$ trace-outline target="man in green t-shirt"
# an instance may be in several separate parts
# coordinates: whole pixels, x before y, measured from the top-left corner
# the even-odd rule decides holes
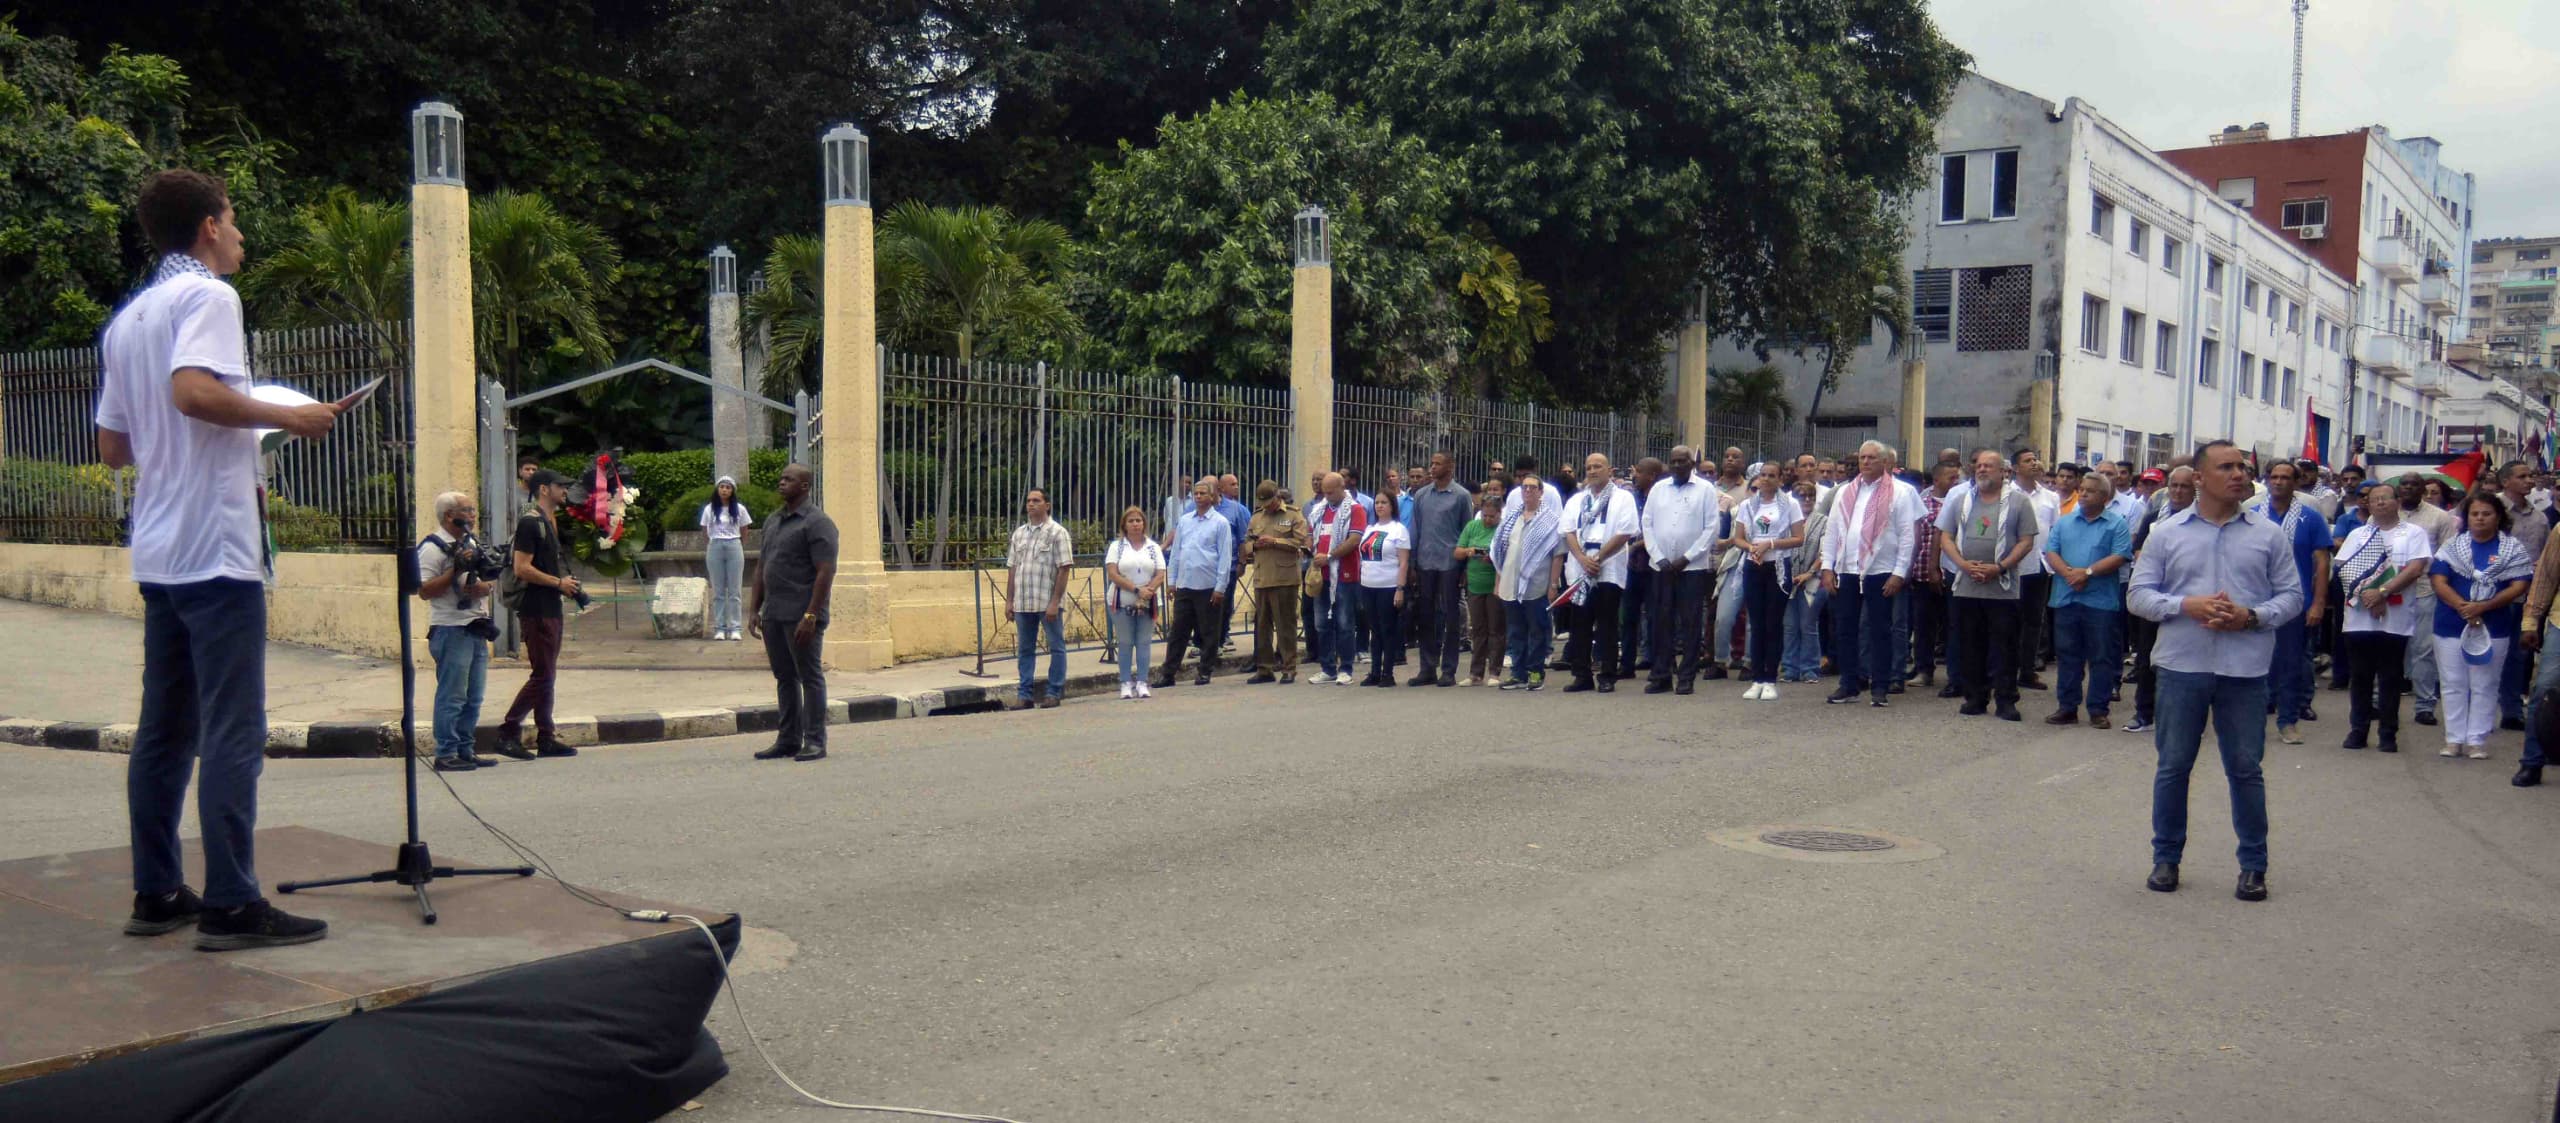
[[[1477,499],[1477,518],[1466,523],[1459,534],[1454,554],[1466,564],[1465,587],[1471,651],[1468,686],[1485,686],[1489,673],[1498,674],[1502,669],[1503,652],[1506,645],[1506,628],[1502,606],[1494,594],[1497,574],[1490,560],[1493,537],[1502,516],[1503,500],[1498,493],[1489,492]]]

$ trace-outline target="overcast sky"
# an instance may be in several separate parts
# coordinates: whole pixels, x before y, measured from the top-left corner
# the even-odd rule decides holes
[[[2560,104],[2560,3],[2553,0],[2312,0],[2306,29],[2303,131],[2307,136],[2381,124],[2400,137],[2431,135],[2443,142],[2446,165],[2474,174],[2478,187],[2475,237],[2560,234],[2560,128],[2553,127],[2552,107]],[[2289,113],[2292,19],[2288,0],[1929,0],[1944,35],[1974,56],[1977,71],[2056,103],[2077,96],[2157,150],[2197,146],[2225,125],[2265,121],[2282,138]]]

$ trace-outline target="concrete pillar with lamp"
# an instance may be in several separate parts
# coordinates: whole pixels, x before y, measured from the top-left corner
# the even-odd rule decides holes
[[[412,540],[435,528],[435,496],[446,491],[478,494],[477,398],[470,247],[470,195],[464,183],[463,116],[453,105],[429,100],[412,112],[412,355],[411,390],[415,433],[412,486],[416,526],[411,529]],[[506,513],[489,511],[483,515],[494,524]]]
[[[1294,215],[1292,245],[1294,263],[1290,383],[1293,417],[1288,480],[1303,480],[1315,471],[1335,467],[1332,444],[1333,402],[1332,335],[1332,271],[1329,242],[1329,218],[1320,206],[1309,205]]]
[[[744,358],[740,325],[741,306],[736,255],[725,244],[715,247],[709,256],[708,344],[710,376],[721,387],[744,389]],[[743,397],[715,389],[711,392],[714,475],[747,480],[749,427],[762,419],[755,414],[761,408]]]
[[[2054,352],[2041,350],[2036,357],[2033,376],[2030,384],[2027,424],[2027,446],[2035,451],[2043,462],[2049,466],[2057,462],[2054,448],[2055,408],[2058,372],[2058,363]]]
[[[752,332],[742,332],[742,376],[745,387],[760,393],[764,392],[764,376],[770,352],[770,326],[759,324]],[[773,418],[750,408],[750,423],[747,428],[749,450],[771,449],[773,443]],[[747,277],[745,284],[745,302],[751,302],[766,289],[766,278],[763,270],[756,270]]]
[[[894,662],[879,501],[880,391],[876,322],[873,217],[868,137],[851,124],[830,128],[821,139],[824,196],[822,313],[820,457],[826,508],[838,527],[841,539],[830,603],[830,623],[823,642],[823,661],[830,667],[848,670],[883,668]]]

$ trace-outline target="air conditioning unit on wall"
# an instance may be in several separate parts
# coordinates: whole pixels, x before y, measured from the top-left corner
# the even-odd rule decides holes
[[[2305,241],[2326,239],[2326,224],[2308,224],[2296,228],[2297,236]]]

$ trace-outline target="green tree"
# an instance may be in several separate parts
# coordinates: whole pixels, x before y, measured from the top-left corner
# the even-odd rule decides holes
[[[1000,208],[973,206],[940,209],[909,201],[891,209],[884,218],[878,243],[879,288],[890,313],[887,326],[893,337],[948,346],[964,367],[973,362],[979,341],[995,342],[1012,357],[1049,356],[1073,339],[1079,328],[1053,276],[1068,247],[1068,233],[1054,222],[1018,220]]]
[[[763,266],[765,289],[745,297],[742,329],[750,335],[764,331],[769,345],[762,387],[764,393],[781,401],[797,391],[816,393],[819,389],[819,349],[823,339],[822,285],[824,273],[822,239],[807,235],[786,235],[773,240]]]
[[[1785,374],[1775,366],[1764,364],[1753,368],[1719,370],[1711,373],[1706,395],[1709,409],[1725,416],[1748,418],[1754,427],[1753,449],[1767,449],[1763,435],[1767,426],[1772,423],[1782,430],[1795,418],[1795,405],[1787,394]]]
[[[483,370],[495,372],[512,394],[539,384],[531,380],[549,367],[545,360],[602,362],[613,356],[596,313],[600,296],[619,271],[619,252],[594,226],[563,216],[543,196],[503,191],[473,197],[470,210],[471,261],[477,358]],[[527,329],[548,334],[548,342],[528,348]]]
[[[1459,207],[1483,220],[1553,292],[1559,329],[1539,365],[1564,396],[1625,402],[1650,396],[1658,385],[1660,344],[1677,325],[1684,292],[1708,290],[1712,331],[1763,339],[1811,316],[1803,278],[1854,272],[1878,237],[1899,244],[1877,215],[1923,182],[1935,117],[1951,94],[1967,57],[1942,39],[1917,0],[1310,0],[1297,24],[1274,37],[1268,68],[1276,91],[1322,91],[1364,107],[1458,163]]]
[[[1439,386],[1471,342],[1455,296],[1459,261],[1446,227],[1456,171],[1413,139],[1395,135],[1384,122],[1321,95],[1283,99],[1236,96],[1193,118],[1166,121],[1152,148],[1123,147],[1118,162],[1097,169],[1087,215],[1094,252],[1087,292],[1096,345],[1089,353],[1099,364],[1123,370],[1158,369],[1216,381],[1272,384],[1287,378],[1293,263],[1290,241],[1293,215],[1308,203],[1327,209],[1334,279],[1334,378],[1370,384]]]
[[[11,17],[0,16],[0,341],[12,346],[53,347],[90,344],[104,324],[111,300],[129,284],[147,249],[126,220],[143,177],[156,166],[175,160],[187,81],[171,59],[113,50],[93,69],[80,65],[73,43],[59,38],[32,39],[18,33]]]
[[[1467,305],[1468,320],[1473,327],[1474,344],[1465,368],[1473,384],[1462,388],[1476,395],[1513,399],[1542,397],[1546,388],[1534,378],[1536,347],[1552,338],[1552,306],[1544,285],[1525,276],[1515,255],[1489,241],[1480,226],[1454,240],[1460,266],[1458,293],[1472,302]]]
[[[365,200],[350,189],[338,188],[294,215],[289,242],[250,263],[241,286],[253,312],[262,321],[279,327],[400,321],[410,318],[412,274],[407,206]]]

